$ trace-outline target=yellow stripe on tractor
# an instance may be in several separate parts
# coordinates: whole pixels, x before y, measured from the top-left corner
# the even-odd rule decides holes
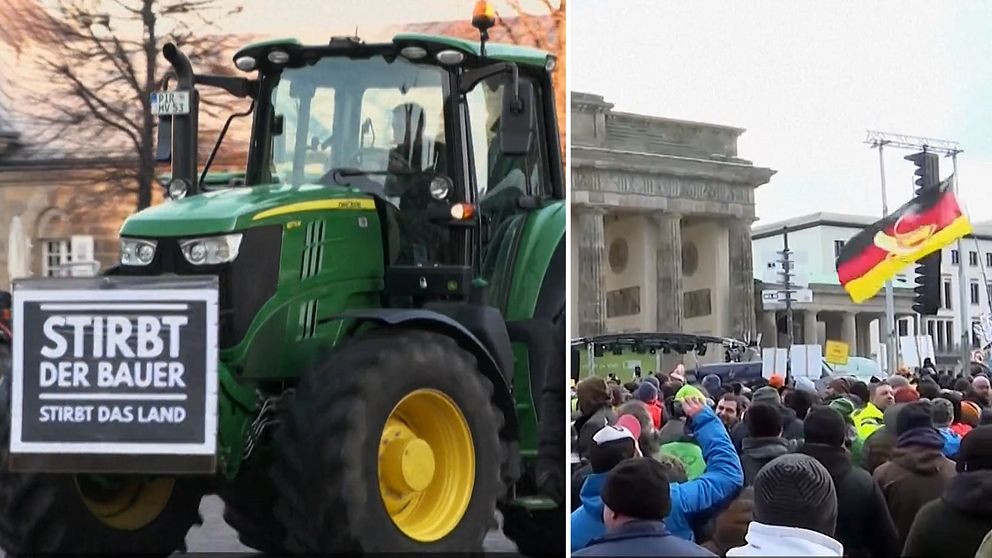
[[[321,200],[295,203],[262,211],[253,217],[253,221],[289,214],[311,211],[324,210],[375,210],[375,205],[374,200],[365,198],[353,198],[349,199],[343,199]]]

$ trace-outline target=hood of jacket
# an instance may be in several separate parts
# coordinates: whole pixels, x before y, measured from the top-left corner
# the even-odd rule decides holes
[[[787,440],[781,437],[746,437],[742,443],[742,454],[748,457],[761,460],[770,460],[789,452],[791,448]]]
[[[951,480],[942,498],[948,506],[970,515],[992,516],[992,470],[981,470],[969,472],[959,473]]]
[[[602,486],[604,485],[607,473],[591,473],[585,478],[580,493],[580,500],[583,508],[594,518],[602,518],[603,506],[601,495]]]
[[[946,461],[941,448],[926,447],[913,445],[911,446],[897,447],[893,449],[891,461],[910,471],[920,475],[927,476],[936,475],[945,465]]]
[[[846,449],[842,447],[837,447],[826,444],[810,443],[806,443],[796,451],[814,458],[827,469],[836,485],[840,479],[847,475],[852,469],[852,465],[850,457]]]
[[[726,553],[728,557],[735,556],[843,556],[843,545],[832,538],[814,531],[798,528],[764,524],[752,521],[749,525],[747,534],[745,538],[746,542],[745,546],[732,549]]]

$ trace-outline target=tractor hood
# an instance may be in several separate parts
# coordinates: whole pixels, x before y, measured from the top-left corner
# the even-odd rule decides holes
[[[253,226],[290,218],[302,212],[325,209],[374,209],[374,202],[371,196],[358,190],[339,186],[305,185],[296,186],[275,184],[250,187],[240,187],[205,193],[178,200],[168,201],[135,214],[124,222],[120,235],[124,237],[146,237],[151,238],[203,236],[233,232]]]

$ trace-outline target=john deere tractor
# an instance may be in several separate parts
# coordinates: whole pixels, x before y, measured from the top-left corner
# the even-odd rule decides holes
[[[36,280],[15,283],[13,373],[0,384],[3,401],[0,449],[0,544],[7,552],[115,552],[167,554],[182,548],[204,494],[219,493],[226,505],[225,518],[247,545],[266,552],[478,551],[501,511],[504,532],[526,553],[563,553],[565,224],[563,169],[550,72],[556,60],[545,51],[485,43],[490,17],[476,17],[482,42],[407,33],[374,45],[349,36],[310,46],[288,39],[252,44],[236,53],[233,64],[247,77],[197,75],[187,57],[171,43],[162,49],[175,74],[148,104],[160,120],[158,158],[170,161],[169,200],[129,217],[120,230],[121,264],[100,278]],[[211,180],[197,158],[198,86],[217,87],[251,102],[252,136],[242,181]],[[202,308],[183,294],[191,282],[207,293]],[[181,362],[185,350],[208,357]],[[188,434],[196,444],[172,444]]]

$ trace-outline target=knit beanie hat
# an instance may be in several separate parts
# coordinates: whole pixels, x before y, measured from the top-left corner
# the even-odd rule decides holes
[[[900,411],[896,419],[896,435],[899,436],[912,429],[924,427],[933,427],[933,421],[931,413],[926,404],[917,402],[908,404]]]
[[[837,498],[834,485],[829,473],[815,458],[801,454],[786,454],[774,459],[759,470],[754,482],[754,520],[764,524],[809,529],[831,537],[835,533],[837,514]]]
[[[816,406],[811,409],[804,421],[804,435],[806,443],[825,444],[834,447],[842,447],[845,441],[847,432],[847,426],[842,414],[835,409],[825,406]]]
[[[829,382],[828,386],[836,393],[848,393],[850,390],[848,382],[843,378],[835,378]]]
[[[940,398],[936,398],[931,403],[931,413],[934,426],[939,428],[949,426],[953,420],[953,406],[950,400]]]
[[[689,397],[705,398],[704,394],[697,388],[693,386],[689,385],[685,385],[678,390],[675,395],[675,401],[681,401]]]
[[[601,493],[603,503],[616,513],[636,519],[662,521],[669,513],[671,508],[669,482],[662,465],[652,458],[633,458],[618,464],[606,477]]]
[[[656,388],[660,390],[660,383],[656,376],[649,375],[645,377],[644,376],[643,381],[652,385]]]
[[[957,471],[961,472],[992,469],[992,426],[980,426],[967,433],[962,439],[960,448],[957,458]]]
[[[887,378],[886,381],[887,384],[897,391],[902,388],[906,387],[910,387],[910,383],[908,379],[902,376],[898,375],[892,375]]]
[[[636,452],[635,448],[636,440],[632,432],[625,427],[611,426],[605,426],[596,433],[593,438],[594,445],[588,451],[589,462],[593,473],[605,473],[611,470],[622,461],[635,456]]]
[[[769,386],[777,389],[783,387],[785,384],[785,378],[781,375],[777,374],[773,374],[769,380]]]
[[[643,382],[638,388],[634,395],[636,399],[646,403],[650,403],[656,401],[658,398],[658,389],[650,383]]]
[[[979,426],[980,424],[981,409],[979,405],[971,401],[963,400],[961,404],[962,414],[960,421],[973,427]]]
[[[901,387],[895,391],[894,396],[895,402],[900,403],[907,403],[920,400],[920,397],[917,391],[911,387]]]
[[[830,402],[829,406],[845,416],[849,416],[854,413],[855,408],[851,400],[845,397],[838,397]]]
[[[774,405],[781,405],[781,399],[777,390],[770,386],[765,386],[755,391],[752,397],[752,404],[763,403]]]
[[[722,382],[719,376],[715,374],[709,374],[703,378],[701,384],[706,393],[712,397],[720,397],[722,394]]]

